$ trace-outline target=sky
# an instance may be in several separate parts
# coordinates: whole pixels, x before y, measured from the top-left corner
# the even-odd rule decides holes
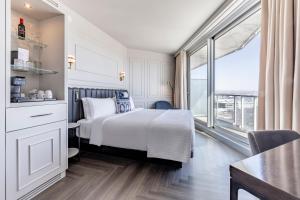
[[[258,34],[244,49],[238,51],[216,60],[215,65],[215,87],[216,91],[258,91],[259,64],[259,60],[260,38]],[[192,71],[191,76],[192,80],[193,78],[206,79],[206,74],[207,66],[203,66]]]

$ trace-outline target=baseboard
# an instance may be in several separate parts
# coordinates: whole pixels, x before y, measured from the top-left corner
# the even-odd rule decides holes
[[[48,188],[50,187],[62,179],[66,176],[66,172],[65,171],[55,176],[43,184],[33,190],[20,198],[17,200],[29,200],[35,197],[39,194],[44,191]]]

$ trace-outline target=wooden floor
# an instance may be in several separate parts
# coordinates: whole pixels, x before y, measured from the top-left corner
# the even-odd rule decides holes
[[[241,160],[244,156],[221,143],[211,138],[201,134],[196,134],[196,141],[193,160],[189,164],[185,164],[181,169],[163,163],[159,163],[145,159],[128,158],[124,157],[108,155],[107,153],[99,153],[83,152],[82,157],[80,162],[70,162],[66,178],[62,180],[35,198],[35,200],[139,200],[219,200],[225,200],[229,199],[229,175],[228,168],[229,164]],[[242,191],[240,197],[241,200],[256,199],[249,194]]]

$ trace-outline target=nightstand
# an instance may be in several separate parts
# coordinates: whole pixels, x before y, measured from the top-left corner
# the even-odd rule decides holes
[[[75,130],[75,134],[78,128],[78,148],[68,148],[68,158],[71,158],[77,155],[78,155],[78,159],[80,162],[80,124],[78,123],[68,123],[68,130]]]

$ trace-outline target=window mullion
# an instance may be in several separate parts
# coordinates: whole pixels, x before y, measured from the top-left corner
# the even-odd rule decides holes
[[[207,55],[208,67],[207,80],[208,78],[207,90],[208,106],[207,104],[208,112],[208,121],[207,126],[209,127],[213,127],[214,125],[214,96],[215,88],[214,83],[215,79],[214,66],[214,51],[215,53],[214,46],[214,40],[211,38],[210,37],[207,41],[208,54]]]

